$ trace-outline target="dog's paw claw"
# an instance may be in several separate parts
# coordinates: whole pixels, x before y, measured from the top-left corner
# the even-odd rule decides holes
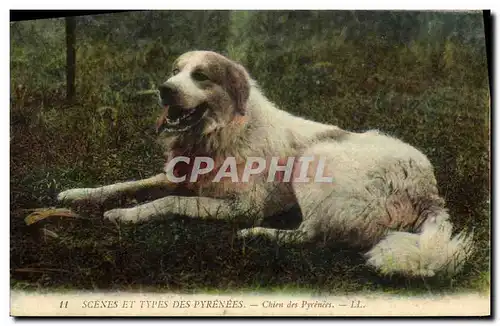
[[[112,222],[130,222],[135,223],[139,220],[135,217],[131,214],[130,214],[128,209],[111,209],[113,210],[106,211],[104,214],[104,218]]]
[[[122,209],[115,209],[107,211],[103,214],[103,215],[105,219],[106,219],[113,222],[117,222],[122,219],[124,215],[122,211],[124,210]]]

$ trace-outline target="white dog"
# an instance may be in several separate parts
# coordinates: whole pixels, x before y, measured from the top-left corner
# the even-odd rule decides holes
[[[347,243],[365,253],[367,263],[385,274],[400,273],[410,276],[433,276],[436,272],[456,273],[472,251],[472,236],[462,232],[452,238],[452,225],[437,188],[432,165],[423,153],[399,140],[377,132],[353,133],[342,130],[337,127],[307,120],[280,110],[266,98],[242,66],[217,53],[205,51],[194,51],[183,54],[175,61],[171,76],[160,88],[160,99],[164,112],[157,125],[162,134],[161,141],[167,149],[167,163],[180,156],[193,159],[174,168],[169,164],[166,172],[148,179],[115,184],[99,188],[71,189],[58,194],[59,200],[101,202],[122,193],[132,193],[141,189],[170,183],[168,174],[188,176],[185,181],[171,186],[192,190],[197,196],[169,196],[130,208],[109,210],[104,214],[105,218],[122,221],[143,222],[155,217],[167,217],[177,214],[198,218],[227,219],[237,216],[260,219],[299,205],[304,219],[296,230],[285,230],[257,227],[240,230],[239,237],[267,236],[281,243],[300,243],[326,238]],[[302,170],[299,164],[285,167],[294,174],[300,170],[311,178],[314,174],[320,158],[324,160],[323,172],[334,178],[332,182],[268,181],[268,174],[252,174],[248,183],[228,177],[213,183],[213,177],[229,156],[234,159],[238,175],[251,165],[246,158],[257,157],[276,163],[276,158],[313,157],[312,166]],[[193,163],[199,157],[212,158],[212,172],[197,173],[199,178],[191,182]],[[275,164],[266,166],[265,170],[285,171]]]

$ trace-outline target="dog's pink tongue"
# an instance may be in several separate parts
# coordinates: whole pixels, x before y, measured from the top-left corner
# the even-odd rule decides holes
[[[158,118],[156,122],[156,132],[160,132],[159,131],[162,126],[166,121],[168,113],[168,110],[169,106],[165,104],[163,112]]]

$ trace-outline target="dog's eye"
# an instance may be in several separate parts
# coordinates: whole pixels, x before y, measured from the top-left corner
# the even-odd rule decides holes
[[[192,78],[198,81],[204,81],[209,80],[208,76],[201,72],[197,71],[196,71],[192,73]]]
[[[175,75],[179,73],[181,71],[177,68],[176,68],[172,70],[172,75]]]

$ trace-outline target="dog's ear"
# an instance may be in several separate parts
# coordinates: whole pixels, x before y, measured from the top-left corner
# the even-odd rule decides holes
[[[246,115],[246,106],[250,91],[250,85],[248,73],[245,70],[241,65],[231,62],[226,67],[226,88],[230,96],[235,104],[235,112],[241,115]]]

